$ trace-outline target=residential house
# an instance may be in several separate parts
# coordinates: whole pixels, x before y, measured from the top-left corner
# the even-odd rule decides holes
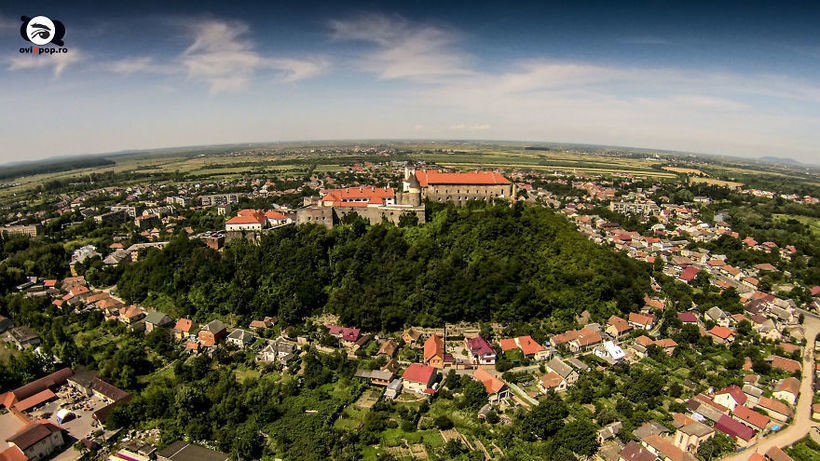
[[[617,316],[613,315],[607,321],[606,333],[614,338],[618,338],[632,330],[632,326],[628,322],[627,320]]]
[[[744,406],[738,406],[733,412],[732,417],[736,420],[760,432],[765,431],[768,427],[771,420],[768,416],[764,415]]]
[[[570,350],[576,353],[590,350],[602,343],[603,339],[601,335],[597,332],[586,327],[578,331],[575,339],[571,340],[568,344]]]
[[[411,327],[404,331],[402,335],[402,339],[408,346],[413,347],[421,347],[422,345],[420,340],[422,336],[420,332]]]
[[[488,399],[491,403],[495,403],[507,398],[510,396],[510,391],[507,385],[503,381],[484,369],[478,367],[472,376],[483,384],[488,395]]]
[[[230,457],[226,454],[222,453],[206,448],[190,444],[183,441],[179,440],[172,443],[168,446],[157,453],[157,461],[229,461]]]
[[[735,332],[726,327],[717,325],[707,332],[716,344],[724,344],[733,342],[735,337]]]
[[[555,371],[550,371],[539,379],[539,387],[542,393],[546,393],[550,390],[559,391],[563,391],[567,389],[567,384],[565,380],[559,375]]]
[[[751,384],[744,384],[742,389],[747,398],[747,402],[745,405],[752,408],[756,406],[760,399],[763,395],[763,390]]]
[[[256,338],[252,333],[246,330],[242,329],[235,329],[228,335],[226,341],[230,344],[237,347],[242,348],[246,347],[255,342]]]
[[[657,456],[648,449],[635,441],[629,441],[624,447],[619,454],[618,461],[657,461]]]
[[[140,320],[142,320],[146,315],[145,311],[141,307],[134,305],[132,305],[120,311],[120,315],[119,320],[123,323],[130,325],[134,324]]]
[[[267,329],[272,327],[275,321],[272,317],[266,317],[262,320],[254,320],[249,323],[249,328],[253,329],[262,330]]]
[[[642,314],[633,312],[629,314],[628,323],[635,328],[643,329],[648,331],[653,328],[657,320],[655,316],[651,314]]]
[[[794,461],[794,459],[786,453],[780,448],[776,446],[773,446],[766,451],[765,458],[768,461]]]
[[[600,446],[607,440],[615,438],[622,428],[623,427],[622,422],[616,421],[599,430],[597,434],[597,439]]]
[[[386,387],[395,379],[396,374],[389,370],[377,370],[357,369],[354,376],[359,378],[368,379],[371,384]]]
[[[735,420],[728,416],[724,415],[715,423],[715,430],[719,431],[727,435],[731,438],[735,440],[736,445],[742,448],[754,443],[756,436],[755,430],[750,427]]]
[[[791,416],[791,410],[787,405],[777,400],[765,397],[761,397],[756,407],[766,411],[771,418],[781,422],[787,422]]]
[[[351,328],[334,325],[327,326],[330,335],[341,339],[342,345],[348,347],[353,347],[360,338],[361,334],[361,330],[357,328]]]
[[[173,324],[173,320],[168,316],[161,312],[156,311],[150,313],[146,315],[145,320],[145,328],[146,332],[150,332],[154,329],[158,327],[167,327]]]
[[[794,377],[788,377],[777,382],[774,388],[773,397],[776,399],[785,401],[792,405],[795,405],[797,401],[800,388],[800,381]]]
[[[669,434],[669,430],[661,424],[653,420],[651,420],[644,423],[633,431],[633,435],[639,439],[643,439],[647,437],[652,435],[665,436]]]
[[[685,452],[664,438],[658,435],[650,435],[641,439],[644,446],[650,451],[655,454],[663,461],[699,461],[692,453]]]
[[[376,355],[387,355],[390,359],[395,355],[398,348],[398,343],[392,339],[388,339],[381,344],[379,349]]]
[[[690,324],[694,325],[698,325],[698,319],[696,315],[692,312],[682,312],[677,314],[678,318],[684,326],[685,325]]]
[[[430,366],[417,363],[412,363],[407,367],[402,376],[402,383],[403,387],[412,392],[419,394],[429,394],[435,392],[432,387],[437,375],[436,369]]]
[[[403,388],[402,380],[397,378],[388,385],[385,391],[384,395],[385,399],[391,400],[396,399],[401,392]]]
[[[557,357],[553,357],[547,364],[546,371],[554,373],[561,378],[561,382],[556,390],[563,390],[577,382],[579,375],[577,371]],[[548,372],[547,376],[549,376]]]
[[[198,327],[192,320],[185,318],[180,318],[176,323],[173,329],[174,337],[178,340],[182,340],[191,336]]]
[[[479,336],[473,338],[465,339],[465,346],[473,362],[473,363],[483,365],[493,365],[496,360],[496,352],[487,340]]]
[[[210,347],[215,345],[227,336],[227,328],[224,323],[219,320],[214,320],[203,326],[198,335],[198,339],[202,344],[202,345]]]
[[[692,452],[696,452],[700,444],[715,436],[715,432],[713,428],[705,424],[681,414],[685,419],[685,423],[676,429],[673,439],[674,445],[684,451]]]
[[[593,354],[604,360],[611,365],[613,365],[619,362],[625,358],[625,354],[621,347],[616,344],[612,341],[607,341],[593,349]]]
[[[771,367],[779,369],[790,373],[794,373],[803,370],[800,362],[790,359],[778,356],[772,356]]]
[[[438,368],[443,368],[445,361],[445,349],[443,337],[433,333],[424,343],[424,364]]]
[[[534,360],[541,361],[548,359],[550,354],[549,350],[537,342],[530,336],[520,336],[518,337],[499,340],[499,344],[502,350],[506,351],[517,348],[521,350],[525,356],[528,356]]]
[[[736,385],[731,385],[717,392],[713,400],[716,403],[728,408],[732,411],[734,411],[736,407],[746,403],[747,399],[741,388]]]
[[[259,352],[258,359],[264,362],[271,363],[275,361],[285,365],[296,357],[297,346],[291,342],[287,341],[282,338],[277,338],[276,340],[268,341],[264,348]]]
[[[731,317],[722,310],[716,306],[709,308],[704,315],[706,320],[710,320],[717,325],[722,326],[728,328],[731,323]]]

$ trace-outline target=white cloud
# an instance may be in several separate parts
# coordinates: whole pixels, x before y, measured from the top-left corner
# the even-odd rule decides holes
[[[475,131],[480,131],[487,130],[491,128],[491,124],[475,124],[469,125],[462,123],[452,125],[448,128],[451,130]]]
[[[128,75],[134,73],[145,73],[168,74],[178,71],[174,66],[170,65],[162,64],[157,63],[152,57],[134,57],[132,58],[126,58],[109,63],[107,69],[112,72]]]
[[[276,80],[286,83],[296,82],[317,76],[326,71],[330,66],[330,61],[323,57],[286,58],[266,56],[256,51],[254,44],[250,39],[250,28],[245,22],[209,19],[186,23],[183,27],[192,43],[177,58],[168,62],[159,62],[150,56],[131,57],[112,62],[106,66],[109,71],[126,75],[134,73],[173,74],[185,74],[190,80],[206,84],[211,94],[243,90],[261,73],[267,71],[276,73]]]
[[[9,63],[8,70],[12,71],[34,69],[51,68],[55,78],[60,77],[64,70],[69,66],[82,60],[83,56],[76,48],[72,48],[68,53],[60,53],[48,55],[19,54],[14,56],[8,60]]]
[[[468,66],[470,57],[457,49],[458,34],[452,30],[430,25],[421,25],[409,23],[403,19],[381,15],[365,15],[352,19],[331,21],[330,25],[333,38],[337,40],[365,42],[375,47],[357,62],[362,70],[373,73],[384,79],[409,79],[423,81],[428,81],[447,76],[471,74]]]

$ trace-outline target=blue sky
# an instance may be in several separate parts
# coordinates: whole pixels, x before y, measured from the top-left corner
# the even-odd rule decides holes
[[[813,3],[641,2],[568,2],[564,4],[500,2],[247,2],[239,6],[208,1],[150,5],[139,2],[110,2],[106,6],[83,2],[42,2],[35,8],[20,1],[0,4],[0,163],[64,155],[217,143],[378,138],[490,139],[608,144],[755,157],[771,154],[820,164],[820,8]],[[31,46],[19,36],[20,16],[43,15],[65,23],[67,55],[53,56],[20,54],[18,48]]]

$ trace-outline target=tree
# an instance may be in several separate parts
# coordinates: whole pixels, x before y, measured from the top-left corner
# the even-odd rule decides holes
[[[463,390],[463,395],[461,403],[463,408],[471,410],[477,410],[487,403],[488,396],[484,384],[479,381],[474,379],[470,379],[469,382],[464,385]]]
[[[734,448],[734,442],[727,435],[720,433],[716,433],[714,437],[705,442],[701,443],[697,451],[699,457],[705,461],[710,461],[718,459],[724,454],[731,452]]]
[[[597,425],[586,419],[576,419],[563,426],[557,433],[554,440],[558,445],[578,454],[586,456],[590,456],[597,452],[599,445],[597,441]]]
[[[559,429],[563,426],[563,420],[568,416],[569,412],[567,405],[559,395],[553,391],[547,393],[545,398],[526,415],[520,426],[527,434],[543,440],[557,433]]]

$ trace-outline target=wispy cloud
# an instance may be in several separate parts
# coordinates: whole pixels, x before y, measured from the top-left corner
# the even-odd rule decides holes
[[[451,130],[462,131],[480,131],[487,130],[491,128],[491,124],[475,124],[469,125],[460,123],[458,124],[452,125],[448,128]]]
[[[55,79],[59,78],[67,67],[83,60],[84,58],[83,54],[76,49],[72,49],[69,53],[61,53],[50,55],[43,55],[21,54],[11,57],[8,61],[9,65],[8,70],[13,71],[31,69],[51,68]]]
[[[459,35],[454,31],[437,26],[411,23],[401,18],[382,15],[364,15],[355,18],[331,21],[330,25],[332,37],[337,40],[352,41],[370,44],[375,48],[367,52],[357,63],[362,70],[375,74],[383,79],[410,79],[422,81],[428,81],[447,76],[470,74],[469,65],[470,57],[456,47]]]
[[[106,67],[109,71],[122,74],[144,73],[172,75],[176,74],[185,75],[190,80],[207,85],[211,94],[241,90],[250,86],[251,82],[265,72],[271,73],[271,78],[284,83],[291,83],[318,76],[330,67],[330,61],[324,57],[313,57],[293,58],[266,56],[258,52],[250,38],[250,28],[246,23],[239,21],[229,21],[217,19],[206,19],[187,23],[183,27],[191,43],[175,59],[162,62],[148,56],[130,57],[112,62]]]

